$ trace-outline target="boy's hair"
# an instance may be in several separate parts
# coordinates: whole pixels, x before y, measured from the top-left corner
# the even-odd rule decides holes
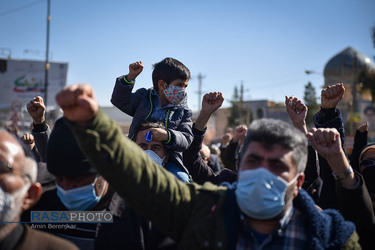
[[[169,84],[173,81],[178,79],[185,80],[190,80],[191,76],[189,69],[182,63],[179,61],[175,59],[168,57],[153,65],[154,69],[152,75],[153,85],[155,90],[158,91],[158,82],[159,80],[163,80],[169,87]]]

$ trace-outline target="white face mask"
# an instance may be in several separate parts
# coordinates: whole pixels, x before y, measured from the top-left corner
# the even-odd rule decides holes
[[[13,194],[6,192],[0,187],[0,221],[3,222],[13,222],[19,215],[21,211],[22,207],[22,202],[23,202],[22,198],[26,193],[28,190],[30,186],[30,184],[26,184],[26,185],[22,187],[14,193]],[[9,224],[6,223],[0,223],[0,228],[2,228]]]
[[[275,217],[281,213],[285,208],[285,196],[287,188],[296,181],[299,176],[299,173],[289,183],[280,177],[275,175],[263,167],[256,168],[258,169],[239,171],[238,182],[236,190],[236,195],[237,203],[243,213],[252,218],[259,219],[270,219]]]
[[[164,161],[165,156],[162,158],[159,157],[154,151],[150,150],[145,150],[144,152],[156,163],[161,166],[165,165],[163,163],[163,159]]]

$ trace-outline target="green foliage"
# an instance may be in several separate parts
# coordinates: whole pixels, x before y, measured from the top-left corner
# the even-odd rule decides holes
[[[304,98],[304,101],[305,105],[310,106],[308,105],[313,105],[317,104],[317,100],[316,93],[315,89],[311,82],[308,82],[306,86],[305,84]]]
[[[370,90],[372,98],[372,102],[374,102],[375,104],[375,72],[372,71],[362,70],[359,75],[357,81],[360,85],[361,87],[361,91]]]
[[[234,92],[233,96],[232,101],[239,101],[240,100],[240,96],[239,95],[237,86],[234,87]]]
[[[240,120],[241,115],[240,96],[239,97],[237,86],[234,87],[234,93],[231,102],[232,106],[230,109],[230,115],[228,118],[228,127],[233,127],[239,125],[240,123],[239,118]]]
[[[320,107],[320,106],[317,101],[316,92],[314,86],[310,83],[312,82],[308,82],[306,86],[305,84],[304,98],[304,102],[307,107],[308,107],[308,111],[306,119],[306,122],[307,126],[311,127],[313,124],[313,116],[319,111]]]

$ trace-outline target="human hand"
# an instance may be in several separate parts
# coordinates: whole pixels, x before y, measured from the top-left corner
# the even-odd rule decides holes
[[[33,149],[35,145],[34,136],[32,134],[28,133],[24,134],[21,138],[21,139],[28,147],[29,145],[30,150],[32,150]]]
[[[315,129],[317,128],[312,128],[308,134],[308,137],[314,149],[321,155],[328,160],[333,157],[336,157],[337,155],[344,154],[344,152],[341,146],[341,144],[340,133],[334,128],[323,128]]]
[[[34,124],[40,124],[44,122],[45,120],[45,112],[46,108],[44,104],[43,99],[41,96],[35,96],[26,106],[27,110],[31,117],[32,117]]]
[[[60,91],[56,96],[56,100],[57,104],[61,107],[64,112],[64,115],[69,121],[77,123],[84,126],[88,122],[98,113],[99,107],[95,94],[92,88],[89,84],[75,84]]]
[[[201,112],[207,113],[210,115],[215,112],[218,108],[220,108],[224,100],[224,98],[221,92],[210,92],[206,94],[205,94],[202,100],[202,108]]]
[[[293,124],[296,128],[300,130],[305,134],[307,134],[307,129],[305,120],[306,118],[308,109],[306,105],[300,100],[294,96],[285,96],[285,101],[286,109]]]
[[[226,134],[222,136],[221,141],[221,145],[225,146],[226,144],[227,146],[232,138],[232,135],[230,133],[226,133]]]
[[[350,169],[350,165],[344,151],[341,146],[340,133],[334,128],[320,128],[318,129],[314,128],[308,133],[308,137],[314,149],[322,156],[327,160],[328,164],[334,174],[341,174],[348,171]],[[356,185],[357,181],[353,171],[349,175],[344,178],[340,180],[341,184],[345,187],[352,187]]]
[[[364,132],[368,131],[368,125],[369,125],[367,121],[363,123],[358,126],[357,129],[360,133],[364,133]]]
[[[337,84],[329,86],[321,91],[321,107],[324,108],[334,108],[342,99],[345,92],[345,88],[342,82]]]
[[[150,128],[150,129],[142,131],[143,132],[143,136],[147,136],[146,135],[148,131],[152,131],[152,140],[154,141],[158,141],[163,142],[168,141],[169,137],[168,138],[168,133],[165,129],[157,128]]]
[[[127,80],[130,81],[135,81],[136,77],[142,72],[144,67],[142,61],[138,61],[138,62],[133,63],[129,65],[129,74],[127,76]]]
[[[247,127],[246,126],[242,124],[242,125],[237,126],[235,129],[234,134],[232,139],[234,142],[238,142],[243,140],[245,138],[247,130]]]

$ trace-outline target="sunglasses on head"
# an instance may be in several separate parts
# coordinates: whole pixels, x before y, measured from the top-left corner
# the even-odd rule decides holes
[[[365,159],[360,161],[360,166],[365,167],[363,168],[370,167],[374,167],[375,165],[375,160],[369,159]]]

